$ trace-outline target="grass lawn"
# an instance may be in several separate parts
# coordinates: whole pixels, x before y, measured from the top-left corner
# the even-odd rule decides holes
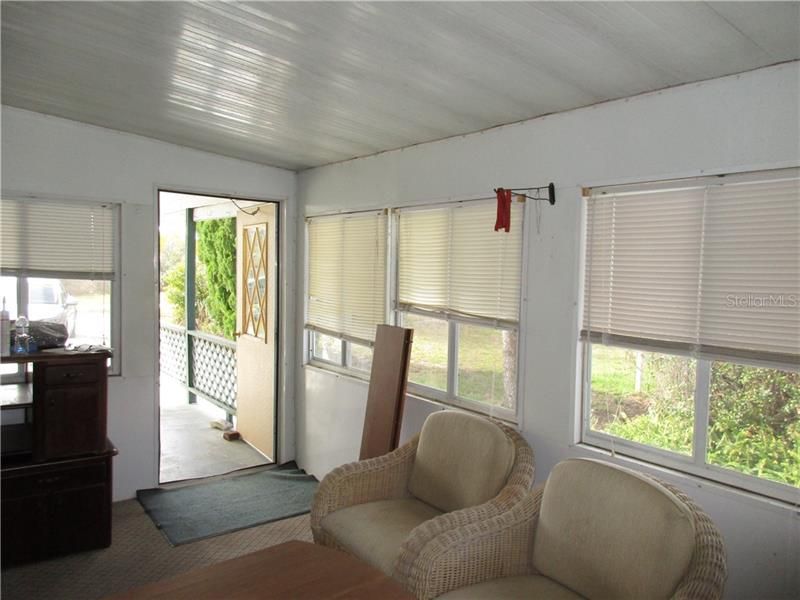
[[[515,380],[515,374],[505,375],[504,358],[504,333],[491,328],[459,324],[458,363],[458,396],[498,406],[510,406],[505,393],[506,379]],[[447,387],[448,323],[442,320],[407,313],[404,317],[404,326],[414,328],[414,334],[409,381],[444,391]],[[510,363],[516,364],[516,339],[511,339],[506,344],[511,352]]]
[[[596,344],[592,346],[591,413],[592,429],[605,432],[633,441],[685,454],[691,454],[693,424],[694,361],[690,359],[640,352]],[[640,372],[637,388],[637,353]]]

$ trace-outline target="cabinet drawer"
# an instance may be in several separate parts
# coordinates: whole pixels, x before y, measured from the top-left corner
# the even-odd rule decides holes
[[[97,363],[77,363],[79,364],[61,365],[51,365],[46,368],[45,373],[45,384],[50,385],[85,383],[92,383],[98,381],[98,367]]]
[[[52,469],[16,474],[4,472],[2,480],[2,494],[3,500],[54,493],[68,489],[72,489],[106,483],[107,477],[107,466],[103,460],[97,463],[66,468]]]

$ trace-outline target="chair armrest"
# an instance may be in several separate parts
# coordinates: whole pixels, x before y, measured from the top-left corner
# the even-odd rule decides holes
[[[414,437],[408,443],[385,455],[343,465],[334,469],[324,477],[315,493],[311,510],[311,525],[316,539],[322,518],[332,512],[350,506],[380,500],[403,497],[408,495],[407,486],[417,449],[418,437]]]
[[[672,596],[672,600],[718,600],[722,598],[727,574],[726,552],[721,534],[708,515],[684,492],[672,485],[651,477],[675,495],[687,506],[694,520],[695,534],[695,546],[687,574]]]
[[[443,514],[420,525],[413,530],[401,547],[392,575],[401,582],[407,581],[422,549],[433,539],[446,531],[491,518],[510,510],[529,492],[534,477],[534,457],[533,450],[527,442],[516,430],[501,422],[494,422],[505,433],[514,445],[515,451],[515,460],[505,486],[496,497],[482,504]]]
[[[529,574],[533,572],[532,563],[534,534],[538,519],[543,490],[529,492],[509,510],[496,515],[447,530],[429,540],[416,554],[407,571],[407,577],[403,582],[407,589],[419,599],[424,600],[436,597],[458,588],[501,577]]]
[[[445,532],[463,527],[473,523],[485,521],[508,511],[521,501],[527,490],[519,486],[506,486],[496,497],[489,501],[479,505],[442,514],[422,523],[412,530],[408,537],[402,544],[393,573],[393,577],[402,582],[409,580],[422,552],[429,543]]]
[[[515,460],[506,485],[523,487],[526,491],[530,489],[533,484],[535,469],[535,461],[533,449],[519,432],[513,428],[499,421],[494,421],[507,435],[514,445],[515,451]]]

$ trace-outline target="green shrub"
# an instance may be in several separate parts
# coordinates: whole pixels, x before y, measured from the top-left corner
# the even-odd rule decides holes
[[[173,317],[176,325],[185,326],[186,307],[185,302],[185,264],[181,262],[176,264],[164,275],[162,288],[168,302],[173,308]],[[209,322],[208,309],[208,288],[204,271],[198,268],[195,279],[195,321],[197,329],[206,330],[205,325]]]
[[[166,271],[163,277],[162,284],[162,289],[168,302],[173,308],[173,317],[177,325],[185,326],[185,267],[183,262],[176,264]]]
[[[644,414],[627,419],[623,418],[615,421],[607,427],[607,433],[629,440],[684,454],[691,454],[692,448],[693,426],[693,417],[692,412],[677,406],[674,411],[658,411],[652,410]]]
[[[207,328],[213,333],[233,340],[236,324],[236,222],[234,218],[203,221],[197,223],[197,256],[204,269],[207,287],[206,305],[208,317]]]
[[[710,463],[731,468],[744,473],[800,486],[800,373],[752,367],[729,363],[713,363],[711,382],[708,451]]]
[[[235,219],[231,218],[197,222],[197,257],[195,279],[195,323],[197,329],[228,338],[233,340],[236,323],[236,232]],[[173,308],[176,324],[185,326],[185,255],[179,261],[173,256],[170,261],[171,265],[164,273],[162,279],[162,288],[167,300]]]
[[[718,362],[713,362],[711,374],[707,462],[743,473],[800,487],[800,373]],[[635,405],[636,395],[631,393],[632,387],[614,379],[613,369],[604,368],[600,383],[601,392],[595,392],[593,375],[593,427],[625,439],[686,454],[691,453],[693,428],[694,361],[663,355],[652,355],[648,359],[648,368],[643,383],[646,410],[640,414],[627,415],[625,408]],[[614,357],[617,379],[628,380],[633,361],[621,361]]]

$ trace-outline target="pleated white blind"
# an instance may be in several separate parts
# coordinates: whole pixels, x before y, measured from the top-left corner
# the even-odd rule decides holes
[[[523,203],[512,203],[511,232],[494,232],[496,205],[494,201],[466,203],[429,209],[412,209],[399,211],[398,300],[400,309],[414,308],[446,314],[484,318],[508,322],[518,322],[522,257]]]
[[[38,199],[18,200],[2,199],[0,203],[0,229],[2,236],[0,243],[0,267],[3,273],[36,276],[68,275],[74,278],[112,279],[114,274],[115,206],[111,204],[94,204]]]
[[[632,186],[595,190],[587,200],[586,273],[584,284],[584,318],[582,336],[606,343],[622,342],[637,343],[659,349],[674,349],[711,357],[758,358],[792,366],[800,365],[800,170],[793,169],[719,178],[705,178],[682,184],[647,185],[636,191]]]
[[[386,240],[387,218],[385,213],[371,213],[316,217],[308,220],[308,297],[307,328],[361,342],[374,342],[376,326],[385,322],[386,308]]]

